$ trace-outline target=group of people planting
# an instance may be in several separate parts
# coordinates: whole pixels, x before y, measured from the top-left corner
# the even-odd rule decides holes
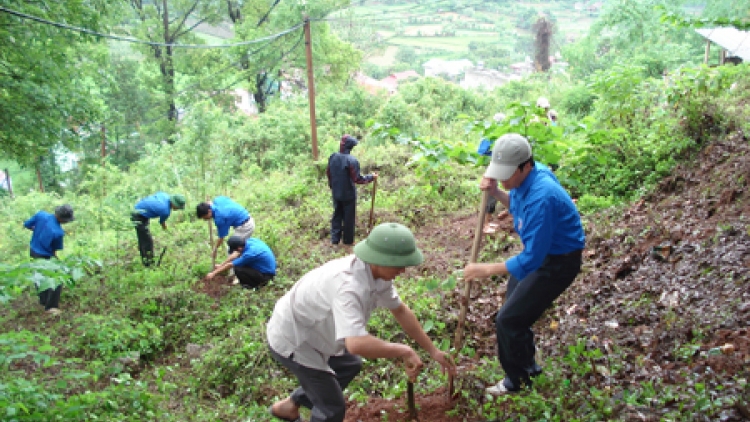
[[[265,330],[271,356],[295,375],[300,385],[288,397],[273,404],[268,410],[274,418],[284,421],[301,421],[300,407],[310,408],[310,422],[344,421],[346,406],[343,391],[362,368],[362,358],[403,359],[408,378],[413,382],[425,365],[416,351],[407,344],[385,341],[368,333],[367,324],[375,308],[388,308],[405,333],[441,365],[443,371],[455,376],[457,369],[450,355],[435,346],[411,310],[399,296],[393,281],[409,267],[420,265],[424,259],[413,233],[400,223],[385,223],[375,226],[367,237],[353,246],[352,254],[328,262],[304,275],[277,302]],[[498,263],[472,263],[465,266],[463,280],[467,282],[497,275],[509,275],[505,300],[495,318],[498,356],[505,378],[486,389],[487,393],[498,395],[519,392],[543,371],[535,359],[533,325],[547,307],[569,287],[581,269],[585,236],[576,206],[550,169],[534,160],[531,146],[526,138],[517,134],[505,134],[493,143],[490,163],[479,185],[480,189],[507,208],[524,249],[517,255]],[[231,227],[236,229],[228,241],[230,256],[209,274],[209,278],[232,267],[243,285],[259,288],[272,279],[276,269],[273,254],[263,242],[251,237],[256,225],[246,210],[226,197],[197,205],[198,218],[214,220],[220,237],[213,247],[214,257]],[[355,185],[375,181],[377,173],[362,177],[357,160],[349,154],[358,141],[347,134],[341,139],[339,152],[331,155],[326,173],[333,193],[334,214],[331,220],[331,244],[354,245]],[[138,203],[133,221],[147,226],[149,218],[160,217],[162,225],[172,209],[184,208],[184,198],[178,195],[157,194]],[[149,231],[137,225],[141,255],[147,265],[153,261],[153,251],[145,240]],[[32,239],[32,256],[39,253]]]
[[[440,364],[444,372],[455,375],[456,367],[450,356],[435,346],[407,305],[401,300],[392,281],[408,267],[420,265],[424,258],[410,229],[395,223],[377,225],[366,238],[355,246],[351,255],[331,261],[306,274],[277,302],[267,326],[267,339],[272,357],[296,375],[299,385],[287,398],[275,402],[268,410],[279,421],[301,422],[300,407],[310,408],[310,422],[340,422],[344,420],[346,405],[343,391],[362,368],[362,358],[404,359],[407,377],[413,382],[425,364],[409,345],[384,341],[367,333],[367,325],[373,310],[378,307],[389,309],[406,334]],[[585,237],[579,214],[573,201],[549,168],[534,160],[531,146],[526,138],[517,134],[507,134],[496,140],[492,149],[491,160],[479,187],[508,209],[524,247],[521,253],[503,262],[487,264],[471,263],[464,268],[464,282],[509,274],[505,302],[495,317],[498,357],[505,374],[504,379],[486,388],[487,393],[497,395],[516,393],[529,386],[542,369],[535,359],[534,335],[531,328],[546,308],[570,286],[581,269]],[[351,176],[352,182],[359,180],[358,166]],[[348,140],[342,138],[342,151]]]

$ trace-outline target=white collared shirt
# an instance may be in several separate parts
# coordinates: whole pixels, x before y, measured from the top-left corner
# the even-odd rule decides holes
[[[331,261],[305,274],[276,304],[272,315],[267,325],[267,337],[270,347],[279,354],[286,357],[293,355],[292,360],[306,367],[332,372],[327,362],[330,357],[344,352],[345,348],[344,338],[368,335],[367,324],[373,311],[378,307],[394,309],[401,305],[401,301],[392,282],[381,279],[373,279],[369,265],[351,255]]]

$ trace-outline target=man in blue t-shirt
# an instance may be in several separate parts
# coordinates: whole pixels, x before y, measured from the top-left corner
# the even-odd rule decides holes
[[[65,233],[61,225],[75,220],[72,207],[68,204],[56,207],[54,215],[44,211],[40,211],[24,222],[24,227],[33,232],[30,244],[30,257],[37,259],[49,259],[53,257],[57,258],[57,251],[63,249],[63,238]],[[39,299],[40,303],[48,313],[53,314],[59,313],[59,303],[62,287],[62,283],[54,288],[49,288],[39,292]]]
[[[153,244],[153,239],[149,229],[149,225],[150,219],[159,217],[159,222],[163,229],[167,230],[166,220],[170,217],[172,210],[179,210],[184,209],[186,201],[184,196],[179,194],[173,195],[163,192],[157,192],[157,193],[147,197],[136,203],[134,211],[131,215],[131,219],[136,229],[140,254],[143,264],[147,267],[153,264],[154,259]]]
[[[207,275],[207,279],[211,280],[217,274],[232,268],[241,286],[250,289],[257,289],[266,285],[273,279],[276,273],[276,261],[273,253],[266,243],[257,238],[250,238],[246,240],[239,236],[231,236],[227,242],[229,248],[230,254],[226,261],[216,266],[214,270]]]
[[[490,164],[480,185],[481,189],[487,191],[508,209],[513,218],[514,228],[521,238],[524,251],[504,262],[485,264],[468,264],[464,270],[464,281],[487,278],[493,275],[510,274],[504,303],[496,317],[496,331],[499,360],[505,372],[505,379],[487,389],[488,393],[496,395],[519,391],[523,386],[531,384],[531,378],[540,374],[541,369],[535,360],[534,334],[531,327],[542,314],[572,283],[580,271],[585,237],[579,214],[574,203],[549,168],[533,160],[531,144],[520,134],[506,134],[499,138],[494,145]],[[499,180],[505,190],[498,188]]]
[[[213,219],[217,229],[218,237],[212,251],[212,259],[215,260],[218,249],[221,245],[229,233],[230,227],[234,228],[233,235],[240,236],[244,240],[250,238],[254,232],[255,226],[254,220],[248,211],[243,207],[225,196],[217,196],[210,202],[203,202],[197,205],[196,212],[198,218],[206,220]]]

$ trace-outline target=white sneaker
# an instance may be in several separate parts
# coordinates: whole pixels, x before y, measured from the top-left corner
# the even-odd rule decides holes
[[[500,382],[485,389],[486,393],[493,395],[498,396],[515,393],[515,391],[511,391],[506,388],[502,380]]]

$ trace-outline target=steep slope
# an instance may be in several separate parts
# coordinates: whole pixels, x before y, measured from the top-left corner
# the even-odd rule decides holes
[[[574,284],[535,326],[540,358],[554,382],[568,381],[571,393],[583,396],[573,414],[587,415],[586,396],[591,386],[609,394],[612,420],[658,420],[663,415],[681,408],[698,420],[750,420],[748,379],[750,364],[750,179],[750,143],[741,133],[735,133],[707,145],[693,161],[681,165],[648,196],[627,207],[586,218],[587,236],[584,271]],[[487,403],[481,388],[500,376],[480,361],[481,357],[494,358],[494,313],[500,305],[505,287],[501,280],[485,280],[472,292],[467,320],[467,341],[478,353],[472,358],[462,357],[459,387],[467,390],[458,401],[448,402],[444,390],[416,398],[423,411],[420,420],[440,421],[484,420],[477,404]],[[442,277],[468,260],[476,216],[461,215],[438,227],[428,224],[417,231],[425,250],[427,273]],[[371,399],[364,408],[352,403],[346,421],[406,420],[405,403]],[[502,259],[518,248],[517,244],[487,237],[482,260]],[[446,296],[446,307],[456,320],[461,286]],[[518,401],[498,401],[494,406],[503,408],[508,419],[517,420]],[[656,390],[652,399],[631,399],[645,385]],[[536,391],[547,398],[558,394],[559,386]],[[441,417],[450,408],[457,416]],[[510,227],[506,218],[504,226],[508,235]],[[549,361],[563,365],[549,368]],[[572,346],[577,346],[577,355],[570,352]]]

